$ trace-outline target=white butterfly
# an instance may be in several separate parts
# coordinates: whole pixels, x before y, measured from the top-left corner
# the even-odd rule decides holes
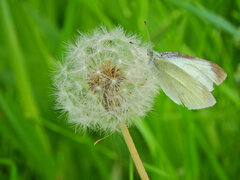
[[[176,103],[185,105],[189,109],[200,109],[212,106],[217,102],[211,92],[214,88],[213,86],[213,82],[218,85],[222,83],[225,79],[227,75],[220,66],[216,64],[209,61],[192,56],[187,55],[182,53],[174,52],[165,52],[157,53],[149,49],[148,55],[150,56],[150,63],[154,64],[155,73],[159,81],[161,89],[165,92],[166,95],[172,99]]]

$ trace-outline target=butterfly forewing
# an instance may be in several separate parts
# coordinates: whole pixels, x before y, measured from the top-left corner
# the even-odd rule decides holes
[[[190,109],[200,109],[208,107],[213,106],[216,102],[210,91],[214,90],[213,89],[213,82],[220,84],[226,77],[226,73],[217,65],[208,61],[202,59],[187,55],[175,52],[164,52],[158,54],[154,60],[154,63],[157,70],[156,73],[158,77],[160,85],[162,89],[172,100],[178,104],[183,104]]]
[[[218,85],[222,83],[225,79],[227,75],[221,67],[214,63],[203,59],[192,56],[177,52],[161,52],[163,53],[159,53],[157,57],[160,58],[167,60],[178,66],[192,76],[199,80],[202,84],[206,85],[209,89],[211,92],[213,89],[213,82],[217,84]]]

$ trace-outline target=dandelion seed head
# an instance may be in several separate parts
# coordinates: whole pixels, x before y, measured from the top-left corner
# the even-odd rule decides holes
[[[120,122],[124,121],[128,126],[132,125],[150,110],[154,97],[158,89],[157,81],[151,71],[148,65],[149,59],[147,51],[150,47],[139,40],[134,36],[125,33],[122,28],[118,27],[109,31],[102,27],[97,29],[92,34],[80,34],[75,43],[71,44],[62,63],[58,65],[56,74],[54,80],[54,84],[56,88],[57,107],[67,113],[68,117],[68,122],[74,124],[78,127],[95,131],[108,132],[118,131]]]

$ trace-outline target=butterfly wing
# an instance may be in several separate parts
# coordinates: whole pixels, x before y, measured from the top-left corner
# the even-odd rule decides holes
[[[158,58],[167,60],[178,66],[180,68],[199,81],[204,85],[211,91],[214,89],[213,86],[213,82],[217,84],[218,85],[222,83],[225,79],[227,75],[221,67],[216,64],[209,61],[192,56],[181,53],[175,52],[163,52],[158,54]]]
[[[212,106],[217,102],[211,93],[213,89],[213,82],[219,84],[225,79],[224,74],[225,72],[222,70],[224,73],[219,75],[215,75],[213,70],[208,70],[212,72],[205,72],[207,68],[207,65],[202,65],[200,69],[197,64],[191,63],[187,61],[182,60],[178,60],[182,63],[177,63],[178,58],[179,54],[175,54],[175,52],[164,52],[159,54],[154,60],[154,64],[157,69],[156,73],[157,73],[160,85],[165,94],[171,98],[175,103],[184,105],[190,109],[200,109]],[[189,63],[189,67],[186,66],[187,62]],[[207,62],[209,61],[203,60]]]

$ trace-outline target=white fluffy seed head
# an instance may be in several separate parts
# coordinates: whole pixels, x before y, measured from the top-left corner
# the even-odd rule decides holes
[[[75,43],[70,45],[63,62],[58,65],[57,72],[54,79],[56,89],[57,107],[68,113],[68,122],[76,125],[84,129],[89,129],[94,131],[107,132],[113,132],[119,129],[119,124],[122,120],[129,126],[133,124],[151,108],[154,96],[158,88],[157,82],[148,66],[149,60],[147,53],[148,45],[143,44],[134,36],[126,35],[122,28],[118,27],[108,32],[104,27],[96,29],[92,34],[81,34]]]

